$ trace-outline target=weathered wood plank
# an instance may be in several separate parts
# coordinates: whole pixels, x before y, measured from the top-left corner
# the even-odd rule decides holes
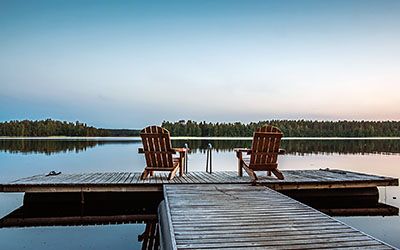
[[[211,183],[215,182],[215,181],[212,176],[212,174],[205,172],[197,172],[197,173],[201,178],[205,180],[206,183]]]
[[[139,189],[143,190],[144,185],[150,189],[154,190],[155,185],[157,190],[161,190],[164,183],[183,184],[251,184],[251,179],[247,176],[239,177],[235,171],[218,171],[211,174],[203,172],[190,172],[183,176],[177,176],[169,181],[167,177],[168,173],[163,172],[155,173],[154,177],[150,177],[144,180],[140,180],[140,173],[120,172],[122,173],[105,173],[63,174],[52,176],[47,176],[44,174],[24,178],[8,183],[0,184],[0,192],[46,192],[46,187],[49,187],[49,192],[68,192],[68,187],[72,192],[83,188],[88,188],[94,192],[99,185],[105,185],[100,188],[104,191],[104,186],[110,187],[110,190],[117,190],[121,186],[121,191],[129,189],[134,190],[136,185],[141,185]],[[287,170],[283,172],[285,176],[285,180],[278,180],[273,177],[259,175],[258,183],[276,190],[311,189],[336,188],[362,188],[369,187],[398,185],[398,179],[339,170]]]
[[[140,179],[141,173],[134,173],[133,177],[129,180],[130,181],[126,183],[128,184],[133,184],[138,183],[136,182]]]
[[[118,173],[113,173],[111,176],[105,183],[111,184],[115,183],[115,179],[116,181],[120,176],[121,173],[117,172]]]
[[[93,183],[105,183],[110,177],[111,179],[112,173],[103,173],[103,174],[98,177],[98,179]]]
[[[164,197],[168,202],[168,211],[170,232],[177,249],[259,248],[274,249],[298,249],[343,248],[347,247],[358,248],[374,248],[391,249],[389,246],[322,213],[284,195],[265,187],[235,184],[223,184],[170,185],[166,184],[164,188]],[[219,178],[225,178],[227,174],[220,173]],[[321,178],[320,181],[329,180],[331,178]],[[196,174],[198,179],[202,174]]]
[[[82,183],[90,183],[97,178],[98,174],[99,173],[93,173],[89,174],[85,177],[87,178],[83,178],[82,180],[79,181]]]
[[[198,183],[198,182],[193,176],[191,173],[186,174],[185,176],[181,177],[183,183],[184,182],[192,184],[194,183]]]
[[[351,234],[359,234],[354,232],[354,230],[350,228],[341,229],[339,233],[336,228],[327,229],[322,231],[310,230],[295,231],[293,230],[276,231],[271,228],[268,232],[271,237],[278,236],[298,236],[302,237],[307,236],[318,237],[322,237],[325,235]],[[183,241],[186,240],[197,240],[201,239],[206,241],[209,240],[220,240],[234,238],[242,238],[249,232],[247,231],[243,232],[239,232],[226,234],[222,233],[216,234],[206,234],[198,235],[182,234],[178,234],[174,237]],[[254,237],[265,237],[265,231],[257,231],[251,232]]]
[[[121,184],[121,183],[125,183],[126,179],[130,177],[129,176],[132,174],[128,172],[124,172],[121,177],[116,183]]]

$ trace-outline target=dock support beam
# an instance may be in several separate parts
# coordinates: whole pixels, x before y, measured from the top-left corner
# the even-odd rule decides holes
[[[243,176],[243,168],[242,153],[241,151],[237,151],[236,154],[237,154],[238,162],[238,176],[241,177]]]

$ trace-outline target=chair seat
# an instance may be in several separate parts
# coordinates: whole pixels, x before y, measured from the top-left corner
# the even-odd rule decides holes
[[[147,170],[153,170],[166,171],[170,171],[175,168],[179,166],[180,162],[180,159],[178,158],[173,158],[173,166],[171,167],[146,167]]]

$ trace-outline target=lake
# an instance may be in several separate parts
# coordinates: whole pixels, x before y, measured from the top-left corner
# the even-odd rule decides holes
[[[42,138],[40,139],[0,139],[0,182],[8,182],[23,177],[55,171],[66,173],[97,172],[128,171],[141,172],[145,164],[143,156],[136,153],[141,145],[140,138]],[[281,147],[286,149],[286,154],[279,157],[279,169],[318,169],[323,168],[340,169],[400,178],[400,139],[389,139],[284,139]],[[10,228],[0,228],[0,249],[140,249],[142,245],[138,238],[145,230],[145,223],[127,223],[129,224],[72,226],[53,226]],[[251,146],[251,140],[242,138],[238,139],[231,139],[227,140],[205,139],[198,140],[174,139],[173,146],[182,147],[186,142],[192,150],[189,155],[188,166],[188,171],[204,171],[206,162],[206,150],[209,143],[213,144],[213,171],[224,170],[237,170],[237,164],[233,148]],[[335,217],[351,226],[369,234],[392,245],[400,248],[400,216],[369,216]],[[14,193],[8,194],[2,193],[0,197],[0,217],[3,217],[22,205],[23,195]],[[400,187],[395,187],[380,188],[380,202],[400,207]]]

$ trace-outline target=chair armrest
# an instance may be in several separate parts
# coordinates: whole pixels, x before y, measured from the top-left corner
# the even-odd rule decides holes
[[[245,152],[249,154],[249,152],[250,154],[252,150],[248,148],[234,148],[233,150],[238,153],[239,152]]]
[[[186,157],[186,153],[190,150],[187,148],[173,148],[172,151],[173,149],[175,153],[179,153],[179,159],[182,160]]]
[[[180,149],[182,148],[174,148],[169,152],[176,154],[174,153],[180,152],[178,153],[185,152],[185,150],[188,150],[184,148]],[[145,153],[144,149],[142,148],[138,148],[138,153],[141,154]]]
[[[234,151],[237,153],[241,153],[246,152],[244,153],[251,154],[252,152],[252,150],[247,148],[234,148]],[[280,148],[278,152],[279,155],[282,155],[286,153],[286,151],[287,150],[283,149]]]
[[[172,149],[176,152],[183,153],[188,152],[191,150],[188,148],[174,148]]]
[[[247,153],[247,155],[251,153],[251,149],[245,148],[234,148],[234,150],[236,153],[237,158],[240,160],[242,160],[242,157],[243,153]]]

